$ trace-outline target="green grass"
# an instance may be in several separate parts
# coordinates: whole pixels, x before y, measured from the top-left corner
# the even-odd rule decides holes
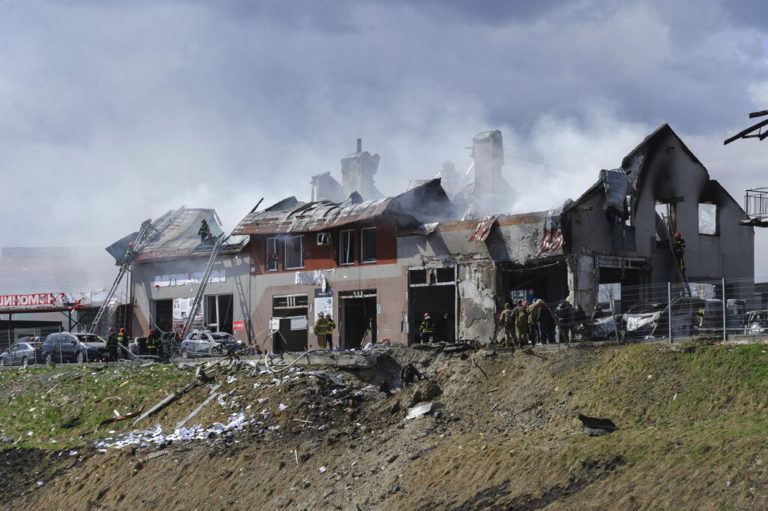
[[[181,371],[172,366],[160,365],[143,368],[136,368],[128,366],[110,366],[102,370],[92,367],[72,366],[52,366],[25,370],[15,369],[0,371],[0,435],[15,442],[17,447],[60,448],[83,444],[82,436],[89,440],[108,436],[110,430],[123,430],[130,426],[130,420],[98,427],[100,422],[114,416],[114,410],[121,415],[137,411],[142,405],[147,409],[171,392],[192,381],[190,373]],[[12,443],[4,442],[0,447],[8,447]]]

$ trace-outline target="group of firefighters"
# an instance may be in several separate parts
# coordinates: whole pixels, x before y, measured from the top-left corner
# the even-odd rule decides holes
[[[319,312],[318,317],[314,324],[314,330],[317,337],[318,345],[320,349],[325,349],[326,347],[331,350],[333,349],[333,342],[332,338],[336,325],[330,314]]]
[[[575,307],[570,304],[568,300],[563,300],[554,311],[540,298],[530,302],[518,299],[514,306],[508,302],[499,317],[499,323],[503,328],[505,345],[509,347],[540,344],[553,344],[573,341],[575,327],[586,320],[586,314],[579,305]]]
[[[107,349],[109,361],[116,361],[120,359],[128,358],[129,348],[129,338],[123,327],[116,333],[114,328],[110,327],[107,342]],[[158,357],[162,354],[162,346],[161,339],[154,330],[150,329],[146,341],[147,354]]]

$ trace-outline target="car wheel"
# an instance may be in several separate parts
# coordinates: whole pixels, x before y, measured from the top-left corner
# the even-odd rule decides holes
[[[23,357],[21,363],[22,368],[24,368],[26,369],[28,365],[28,359],[27,357]]]
[[[85,360],[84,354],[82,352],[78,352],[76,359],[76,360],[78,364],[82,364]]]
[[[53,363],[52,354],[50,353],[46,353],[44,357],[44,360],[46,364],[51,364]]]
[[[210,351],[211,355],[216,356],[221,356],[223,353],[222,347],[220,346],[213,346]]]

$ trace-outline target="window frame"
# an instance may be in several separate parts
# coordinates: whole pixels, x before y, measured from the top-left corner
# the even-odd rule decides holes
[[[370,227],[366,228],[360,228],[360,263],[364,264],[377,263],[377,258],[376,227]],[[365,257],[367,256],[365,248],[365,231],[373,231],[373,237],[374,243],[373,252],[374,250],[373,258]]]
[[[279,254],[279,237],[267,237],[265,243],[265,272],[274,272],[279,271],[279,263],[280,259]],[[270,242],[274,242],[274,252],[271,253],[276,257],[270,259]],[[270,263],[274,261],[274,268],[270,268]]]
[[[699,202],[697,208],[698,234],[704,236],[719,236],[720,233],[719,228],[719,209],[717,204],[709,202]],[[714,208],[713,217],[712,219],[714,224],[714,232],[710,233],[706,232],[702,232],[702,225],[701,221],[702,217],[701,210],[702,206],[710,206]]]
[[[339,231],[339,254],[338,263],[340,266],[355,265],[354,242],[354,229],[346,230]],[[341,259],[345,256],[344,246],[345,238],[347,242],[348,251],[350,252],[348,260],[344,261]]]
[[[283,243],[283,249],[284,254],[283,263],[283,269],[288,270],[293,270],[302,269],[305,267],[304,254],[304,234],[299,234],[301,235],[286,236]],[[290,266],[288,260],[291,250],[289,250],[289,242],[297,239],[299,240],[299,266]]]

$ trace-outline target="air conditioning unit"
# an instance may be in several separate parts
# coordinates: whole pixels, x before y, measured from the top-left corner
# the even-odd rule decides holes
[[[331,233],[329,232],[319,232],[321,233],[317,233],[317,245],[322,246],[330,246],[331,242]]]

